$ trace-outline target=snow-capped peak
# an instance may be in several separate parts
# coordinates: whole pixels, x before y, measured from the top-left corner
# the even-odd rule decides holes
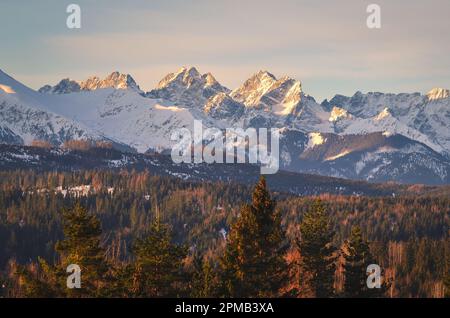
[[[218,82],[212,74],[208,72],[202,76],[205,80],[206,81],[205,86],[211,87],[217,85],[218,83]]]
[[[260,100],[263,95],[268,92],[277,80],[274,75],[266,71],[259,71],[246,80],[242,86],[235,90],[231,94],[232,98],[248,106],[257,106],[260,104]]]
[[[98,89],[106,88],[125,89],[131,89],[139,91],[141,90],[134,80],[129,74],[123,74],[116,71],[101,80],[98,76],[90,76],[87,80],[83,81],[78,81],[72,80],[68,78],[61,80],[58,84],[54,86],[46,85],[39,89],[39,93],[56,94],[64,94],[77,92],[84,91],[92,91]]]
[[[194,106],[201,107],[206,103],[207,99],[219,93],[228,93],[230,90],[220,84],[210,73],[200,74],[195,67],[183,67],[176,72],[166,75],[158,84],[157,88],[147,93],[146,96],[152,98],[159,98],[169,100],[177,104],[192,107]]]
[[[187,87],[191,85],[196,81],[200,80],[201,76],[197,69],[194,67],[183,67],[174,73],[170,73],[163,78],[158,84],[157,89],[161,89],[165,88],[169,86],[174,82],[178,82],[183,85]]]
[[[115,71],[102,80],[95,76],[88,79],[80,84],[82,90],[93,90],[101,88],[105,88],[126,89],[130,89],[128,88],[139,90],[139,87],[134,80],[129,74],[123,74]]]
[[[429,91],[426,95],[430,101],[433,100],[444,99],[449,97],[450,96],[450,92],[448,89],[438,88],[433,88],[433,89]]]
[[[46,85],[42,87],[38,90],[40,93],[53,94],[66,94],[70,93],[79,92],[81,89],[80,83],[76,81],[72,80],[68,78],[64,78],[66,79],[62,79],[59,83],[52,87],[51,85]]]
[[[276,77],[271,73],[265,70],[260,70],[251,77],[256,78],[257,78],[262,82],[266,80],[270,81],[272,80],[276,80]]]
[[[245,81],[243,85],[230,94],[233,99],[242,103],[248,107],[252,107],[261,108],[274,111],[277,115],[288,115],[294,112],[298,103],[300,102],[302,94],[302,90],[300,82],[287,76],[278,79],[272,74],[266,71],[259,71]]]

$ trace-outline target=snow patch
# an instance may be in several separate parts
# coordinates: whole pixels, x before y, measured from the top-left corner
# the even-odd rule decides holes
[[[340,119],[341,118],[345,118],[350,117],[352,116],[348,114],[347,110],[344,109],[339,107],[334,106],[330,114],[330,116],[328,120],[331,122],[334,122]]]
[[[157,104],[156,104],[154,108],[157,110],[163,110],[168,111],[179,112],[185,110],[185,109],[175,106],[164,106]]]
[[[376,121],[379,121],[385,118],[390,116],[391,115],[388,108],[386,106],[375,118]]]
[[[329,157],[324,160],[325,161],[330,161],[335,160],[341,157],[345,156],[351,152],[347,150],[344,151],[334,156]]]
[[[323,144],[326,140],[327,139],[323,137],[321,133],[315,132],[311,132],[313,133],[309,133],[309,140],[306,148],[308,149],[311,148],[315,147],[315,146]]]
[[[16,92],[9,86],[0,84],[0,90],[8,94],[15,94]]]

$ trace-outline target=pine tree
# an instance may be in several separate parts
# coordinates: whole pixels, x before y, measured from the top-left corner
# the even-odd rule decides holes
[[[59,255],[59,259],[55,265],[51,265],[41,258],[38,261],[38,267],[30,270],[22,266],[18,271],[21,279],[22,287],[27,296],[40,297],[90,297],[107,296],[109,292],[108,285],[109,278],[107,274],[109,269],[104,257],[105,253],[104,249],[100,245],[100,239],[102,232],[99,220],[93,215],[89,215],[86,210],[81,205],[77,204],[74,208],[63,212],[64,220],[63,229],[64,239],[56,244],[55,248]],[[75,264],[79,266],[81,270],[81,288],[75,288],[71,289],[67,288],[67,278],[69,274],[65,271],[70,264]]]
[[[318,199],[312,206],[310,210],[306,212],[300,225],[300,237],[297,241],[297,245],[300,251],[302,260],[301,264],[304,274],[307,274],[307,278],[308,286],[316,297],[324,298],[325,297],[332,297],[334,294],[333,282],[334,284],[334,276],[336,267],[335,262],[337,258],[336,253],[336,249],[332,243],[334,235],[328,216],[322,203]]]
[[[21,294],[26,297],[38,298],[45,297],[43,298],[66,297],[66,291],[63,287],[62,283],[63,276],[63,272],[56,267],[49,265],[46,261],[41,258],[38,258],[38,263],[27,266],[23,266],[19,265],[15,274],[18,275],[18,282],[21,290]]]
[[[176,297],[182,295],[183,287],[186,283],[183,271],[183,262],[187,254],[187,248],[184,246],[180,246],[171,242],[172,239],[169,227],[156,220],[151,225],[148,233],[145,238],[137,240],[134,247],[135,260],[132,273],[132,283],[131,283],[133,294],[138,297]]]
[[[358,298],[365,297],[369,297],[374,294],[373,290],[367,287],[367,266],[375,262],[374,261],[370,251],[368,243],[362,237],[361,229],[357,226],[352,228],[350,238],[345,243],[341,252],[344,258],[344,263],[343,265],[345,278],[344,287],[344,293],[345,297],[354,297]]]
[[[64,212],[64,226],[63,224],[64,239],[56,244],[56,250],[60,256],[60,263],[59,268],[65,271],[70,264],[77,264],[81,269],[81,277],[82,285],[80,289],[68,289],[69,296],[79,296],[88,297],[103,296],[108,294],[108,284],[110,280],[108,273],[110,269],[105,259],[105,251],[101,246],[101,239],[102,231],[100,223],[97,217],[88,213],[81,205],[77,204],[73,209]],[[66,285],[67,273],[64,273],[63,285]]]
[[[215,289],[216,284],[215,280],[216,276],[213,268],[211,262],[196,254],[193,260],[194,272],[192,276],[191,289],[191,296],[195,298],[206,298],[215,296]]]
[[[244,205],[241,209],[238,219],[231,229],[227,241],[226,250],[221,260],[223,291],[224,296],[241,297],[271,297],[279,295],[280,289],[287,281],[287,266],[284,256],[286,250],[285,241],[285,234],[281,225],[281,214],[275,210],[275,201],[271,199],[266,184],[265,178],[261,177],[254,190],[251,205]]]

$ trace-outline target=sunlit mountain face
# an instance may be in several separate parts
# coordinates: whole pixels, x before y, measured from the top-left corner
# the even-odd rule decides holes
[[[181,127],[192,129],[194,120],[201,120],[204,126],[225,129],[229,127],[241,128],[262,127],[280,129],[280,168],[284,170],[371,181],[395,181],[413,183],[445,184],[449,182],[450,124],[450,98],[447,90],[436,88],[424,95],[418,94],[356,93],[350,97],[339,95],[319,103],[303,91],[300,81],[286,76],[279,78],[266,71],[258,71],[238,87],[232,90],[220,84],[211,73],[201,73],[194,67],[183,67],[164,77],[155,88],[147,92],[141,90],[131,75],[114,72],[103,79],[95,76],[81,81],[66,78],[53,86],[47,84],[36,92],[4,73],[0,74],[0,120],[1,141],[8,144],[29,145],[36,140],[47,141],[54,146],[60,146],[68,140],[93,140],[109,142],[116,148],[124,151],[169,153],[174,143],[170,138],[174,130]]]

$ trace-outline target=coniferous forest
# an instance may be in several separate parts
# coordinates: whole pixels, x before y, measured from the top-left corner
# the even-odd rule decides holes
[[[16,170],[0,174],[0,297],[445,297],[449,295],[450,281],[449,234],[450,198],[444,193],[390,196],[350,196],[325,194],[313,196],[301,196],[270,191],[270,186],[263,177],[253,187],[223,182],[189,182],[177,178],[156,176],[147,171],[121,171],[37,172]],[[377,264],[381,269],[382,282],[380,288],[368,288],[366,268],[371,264]],[[67,289],[67,266],[77,264],[81,270],[81,288]]]

